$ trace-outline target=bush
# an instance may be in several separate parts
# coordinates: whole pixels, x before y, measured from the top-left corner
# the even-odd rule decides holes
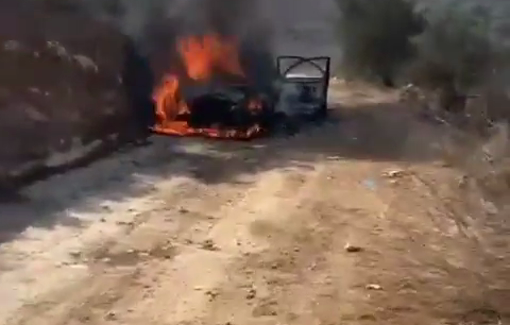
[[[413,38],[412,42],[416,50],[416,56],[411,64],[410,73],[410,79],[414,83],[427,88],[447,90],[465,94],[472,88],[480,85],[487,76],[490,70],[493,54],[492,43],[490,37],[490,20],[488,14],[481,10],[469,10],[458,7],[441,7],[426,13],[427,26],[421,34]]]
[[[396,80],[416,85],[420,88],[435,92],[439,98],[439,107],[451,112],[464,112],[469,93],[474,89],[478,91],[486,86],[490,80],[502,74],[501,70],[507,71],[504,61],[508,61],[508,53],[497,46],[491,35],[493,28],[490,14],[482,8],[454,5],[436,5],[430,10],[417,10],[416,3],[408,0],[336,0],[341,14],[339,21],[339,35],[343,53],[341,68],[346,77],[376,77],[387,85],[393,85]],[[501,116],[500,107],[497,114]]]
[[[489,36],[490,20],[488,13],[478,7],[470,9],[458,6],[441,6],[428,11],[416,10],[416,4],[408,0],[336,0],[340,10],[339,29],[340,42],[343,52],[342,63],[342,72],[349,76],[361,77],[376,76],[384,81],[389,80],[393,81],[398,77],[429,88],[443,88],[468,89],[479,83],[487,73],[494,55],[493,45]]]
[[[504,41],[497,37],[502,21],[493,21],[492,15],[482,8],[459,2],[449,5],[436,5],[430,10],[418,10],[416,4],[406,0],[336,0],[341,13],[339,24],[339,36],[343,52],[342,63],[343,73],[349,77],[359,77],[376,76],[386,82],[398,80],[413,84],[413,87],[406,87],[422,106],[426,114],[447,125],[444,136],[450,143],[445,144],[445,160],[460,168],[495,202],[507,202],[510,189],[510,123],[510,63],[508,49],[504,49]]]
[[[336,0],[341,13],[338,27],[341,47],[343,51],[342,62],[342,73],[349,77],[378,77],[386,84],[391,85],[404,64],[414,56],[413,48],[409,38],[422,32],[424,27],[424,21],[422,16],[414,11],[413,3],[406,0]]]

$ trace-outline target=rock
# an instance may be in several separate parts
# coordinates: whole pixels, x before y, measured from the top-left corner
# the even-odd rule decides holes
[[[386,177],[391,178],[395,178],[403,176],[405,172],[403,171],[405,170],[398,169],[394,169],[396,170],[392,170],[386,171],[383,175]]]
[[[211,239],[208,239],[204,241],[201,246],[202,246],[203,249],[213,251],[219,250]]]
[[[373,322],[377,321],[377,319],[374,315],[368,314],[363,314],[359,316],[358,319],[364,321],[369,321]]]
[[[107,204],[104,203],[100,205],[101,209],[108,212],[112,211],[111,207]]]
[[[482,199],[482,205],[486,213],[490,215],[497,215],[499,212],[499,210],[493,202],[487,201]]]
[[[116,224],[120,226],[133,226],[134,224],[134,222],[132,221],[117,221]]]
[[[87,71],[91,70],[95,73],[99,73],[99,69],[97,65],[94,61],[94,60],[87,56],[79,54],[73,56],[73,59],[79,64],[82,69]]]
[[[465,175],[463,175],[457,179],[457,186],[462,189],[467,187],[469,184],[469,176]]]
[[[382,286],[381,286],[377,284],[368,284],[366,287],[367,290],[370,290],[379,291],[383,289]]]
[[[81,257],[82,257],[82,252],[78,251],[72,251],[68,254],[73,258],[78,259]]]
[[[105,315],[104,319],[107,320],[112,321],[117,319],[117,315],[114,311],[110,311]]]
[[[390,179],[389,182],[389,184],[393,185],[397,185],[398,183],[397,179]]]
[[[214,300],[219,294],[219,291],[216,289],[212,289],[205,292],[205,293],[209,298],[210,301]]]
[[[246,299],[250,300],[255,298],[256,296],[256,290],[255,288],[251,288],[248,292],[246,296]]]
[[[308,270],[312,271],[316,269],[317,267],[317,262],[314,261],[308,268]]]
[[[65,59],[69,59],[70,57],[70,55],[66,48],[61,44],[57,41],[47,41],[46,44],[48,49],[59,57]]]
[[[351,253],[357,252],[361,252],[363,249],[362,247],[350,244],[351,243],[347,243],[344,247],[345,251]]]

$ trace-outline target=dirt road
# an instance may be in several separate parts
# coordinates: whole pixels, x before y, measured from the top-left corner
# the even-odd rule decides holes
[[[433,146],[437,130],[416,120],[403,106],[394,103],[395,94],[366,89],[358,91],[350,86],[348,91],[337,85],[331,100],[342,105],[332,114],[338,117],[322,126],[306,128],[294,137],[277,137],[249,143],[213,142],[197,139],[156,138],[152,146],[119,154],[75,172],[53,178],[28,188],[19,202],[2,205],[0,212],[2,227],[0,253],[0,324],[72,325],[77,324],[374,324],[504,324],[510,317],[508,276],[506,223],[464,210],[451,186],[459,173],[436,162]]]

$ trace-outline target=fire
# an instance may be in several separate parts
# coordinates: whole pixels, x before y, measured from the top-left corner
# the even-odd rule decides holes
[[[206,81],[211,79],[214,73],[220,72],[239,77],[246,77],[240,63],[240,59],[237,43],[214,34],[199,37],[194,36],[181,39],[177,42],[177,50],[184,64],[187,75],[190,79],[198,81]],[[178,76],[173,74],[167,74],[154,92],[153,97],[156,107],[157,122],[154,128],[156,132],[173,135],[206,135],[210,137],[250,138],[262,131],[261,127],[256,124],[244,131],[232,130],[222,130],[213,128],[199,129],[190,127],[185,118],[179,118],[190,114],[190,109],[184,99],[180,97],[180,85]],[[254,112],[261,111],[262,103],[257,99],[250,99],[246,107]]]
[[[211,78],[214,71],[217,70],[239,76],[244,76],[239,59],[239,54],[235,42],[231,41],[223,41],[217,36],[213,34],[207,35],[202,38],[196,37],[191,37],[187,39],[180,40],[178,44],[178,49],[179,53],[183,59],[185,64],[188,76],[194,80],[206,80]]]

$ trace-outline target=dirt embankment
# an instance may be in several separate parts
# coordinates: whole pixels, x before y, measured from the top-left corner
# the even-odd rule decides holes
[[[120,75],[122,67],[122,51],[125,37],[112,26],[94,19],[72,7],[51,6],[44,2],[39,3],[3,1],[0,5],[0,99],[0,180],[7,186],[12,186],[12,180],[17,177],[32,175],[45,169],[57,167],[104,147],[104,139],[111,139],[127,130],[130,113],[125,102]]]

